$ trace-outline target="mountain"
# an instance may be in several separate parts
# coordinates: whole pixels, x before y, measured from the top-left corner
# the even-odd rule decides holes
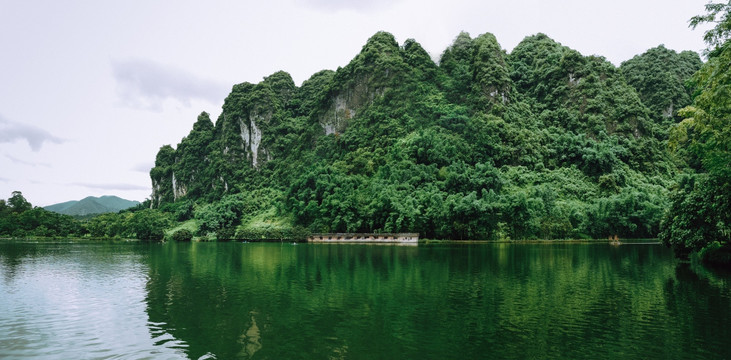
[[[141,204],[137,201],[126,200],[115,196],[90,197],[92,196],[76,201],[71,201],[50,205],[43,208],[47,210],[62,214],[71,215],[78,215],[82,216],[86,215],[116,212]]]
[[[55,212],[60,213],[64,210],[74,205],[80,201],[74,200],[73,201],[69,201],[61,203],[45,206],[44,209]]]
[[[180,221],[194,216],[201,223],[199,231],[238,237],[272,236],[301,228],[314,232],[418,232],[429,238],[460,239],[602,237],[656,237],[663,211],[668,205],[668,190],[680,165],[667,153],[668,126],[674,124],[677,107],[687,105],[690,90],[683,85],[702,63],[697,53],[677,53],[659,46],[617,68],[601,56],[585,56],[542,34],[528,36],[508,54],[490,33],[473,38],[463,31],[443,53],[437,65],[413,38],[399,45],[390,33],[380,32],[371,37],[352,61],[340,69],[320,71],[297,87],[289,74],[280,70],[257,84],[235,84],[214,124],[208,113],[200,113],[190,133],[175,146],[162,145],[150,174],[153,187],[151,207],[174,213]],[[662,97],[654,96],[655,89],[662,89]]]

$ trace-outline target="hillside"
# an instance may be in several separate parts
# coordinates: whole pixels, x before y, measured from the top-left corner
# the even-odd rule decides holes
[[[98,214],[115,212],[139,205],[138,201],[125,200],[116,196],[109,196],[93,197],[89,196],[81,200],[75,201],[70,201],[51,205],[44,207],[44,209],[58,213],[68,215],[72,215],[83,216],[93,214]]]
[[[541,34],[527,37],[508,54],[493,35],[486,33],[475,38],[461,32],[436,64],[414,39],[398,44],[390,33],[380,32],[371,37],[356,57],[342,69],[319,71],[298,88],[286,72],[276,72],[257,84],[235,84],[214,124],[208,113],[201,113],[190,132],[176,147],[162,146],[150,174],[153,187],[151,206],[174,213],[179,221],[197,218],[200,234],[213,233],[224,238],[276,237],[293,231],[334,232],[420,232],[422,237],[453,239],[619,237],[656,237],[668,196],[668,191],[679,166],[667,153],[668,126],[678,121],[677,109],[690,103],[690,91],[682,85],[702,64],[697,53],[677,53],[660,46],[616,67],[601,57],[583,55]]]

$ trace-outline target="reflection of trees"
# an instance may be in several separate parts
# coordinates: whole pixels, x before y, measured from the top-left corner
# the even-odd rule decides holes
[[[630,359],[659,356],[680,357],[683,345],[675,341],[678,336],[692,338],[699,321],[676,309],[693,307],[692,299],[711,309],[729,309],[728,286],[722,298],[706,303],[692,297],[701,285],[685,284],[673,271],[670,251],[659,246],[553,245],[527,245],[501,244],[466,246],[445,245],[410,247],[354,245],[313,245],[217,243],[170,244],[151,246],[148,291],[148,311],[151,323],[163,323],[166,331],[189,345],[187,352],[192,359],[211,353],[220,358],[456,358],[607,357],[614,353]],[[707,324],[711,329],[724,329],[720,324]],[[728,322],[728,312],[720,318]],[[684,321],[685,327],[674,327]]]
[[[27,244],[10,242],[12,243],[0,243],[0,271],[3,275],[4,279],[7,283],[11,282],[16,275],[24,259],[34,257],[38,251],[38,247],[34,244]]]
[[[720,279],[714,274],[703,268],[693,268],[689,263],[679,263],[675,269],[675,276],[670,278],[666,281],[663,293],[667,310],[675,321],[673,325],[679,332],[678,342],[670,344],[677,352],[686,351],[696,352],[707,358],[731,358],[731,349],[726,343],[715,341],[708,341],[714,339],[727,339],[731,338],[731,292],[728,274],[721,274]]]
[[[418,276],[412,259],[418,248],[351,246],[294,246],[275,244],[208,243],[172,244],[151,247],[148,293],[148,312],[151,323],[162,324],[167,332],[188,344],[187,354],[194,359],[211,352],[219,358],[248,358],[254,356],[264,358],[308,358],[314,354],[327,354],[337,359],[350,351],[347,342],[353,330],[341,326],[374,316],[371,311],[379,297],[393,302],[391,293],[397,294],[409,279]],[[380,329],[364,327],[362,331],[380,333]],[[393,303],[392,310],[403,303]],[[362,348],[363,354],[369,353],[369,349]],[[391,336],[390,332],[379,336]]]

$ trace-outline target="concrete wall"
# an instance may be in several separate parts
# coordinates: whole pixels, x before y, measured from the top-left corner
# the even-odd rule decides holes
[[[414,243],[418,242],[419,233],[383,233],[379,234],[363,233],[339,233],[335,234],[312,234],[306,241],[315,243],[320,242],[359,243]]]

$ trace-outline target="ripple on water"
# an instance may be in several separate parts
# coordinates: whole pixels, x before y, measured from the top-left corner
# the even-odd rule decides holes
[[[122,358],[177,359],[186,357],[184,352],[180,351],[182,342],[171,340],[159,345],[154,342],[146,324],[145,284],[147,279],[147,269],[139,260],[138,255],[128,253],[99,255],[91,246],[67,245],[63,248],[52,246],[37,254],[20,259],[11,274],[3,272],[6,276],[0,280],[0,303],[4,309],[0,313],[0,346],[2,358],[63,359],[101,359]]]
[[[711,359],[728,357],[729,287],[726,277],[703,279],[675,266],[661,251],[645,245],[609,248],[599,246],[507,245],[421,247],[410,249],[358,246],[276,246],[269,244],[213,244],[159,245],[139,253],[117,250],[68,252],[68,245],[17,260],[9,270],[0,248],[0,357],[45,359],[86,358],[122,359],[235,358],[381,358],[385,359],[542,358],[548,359],[579,358],[604,359],[616,358]]]

